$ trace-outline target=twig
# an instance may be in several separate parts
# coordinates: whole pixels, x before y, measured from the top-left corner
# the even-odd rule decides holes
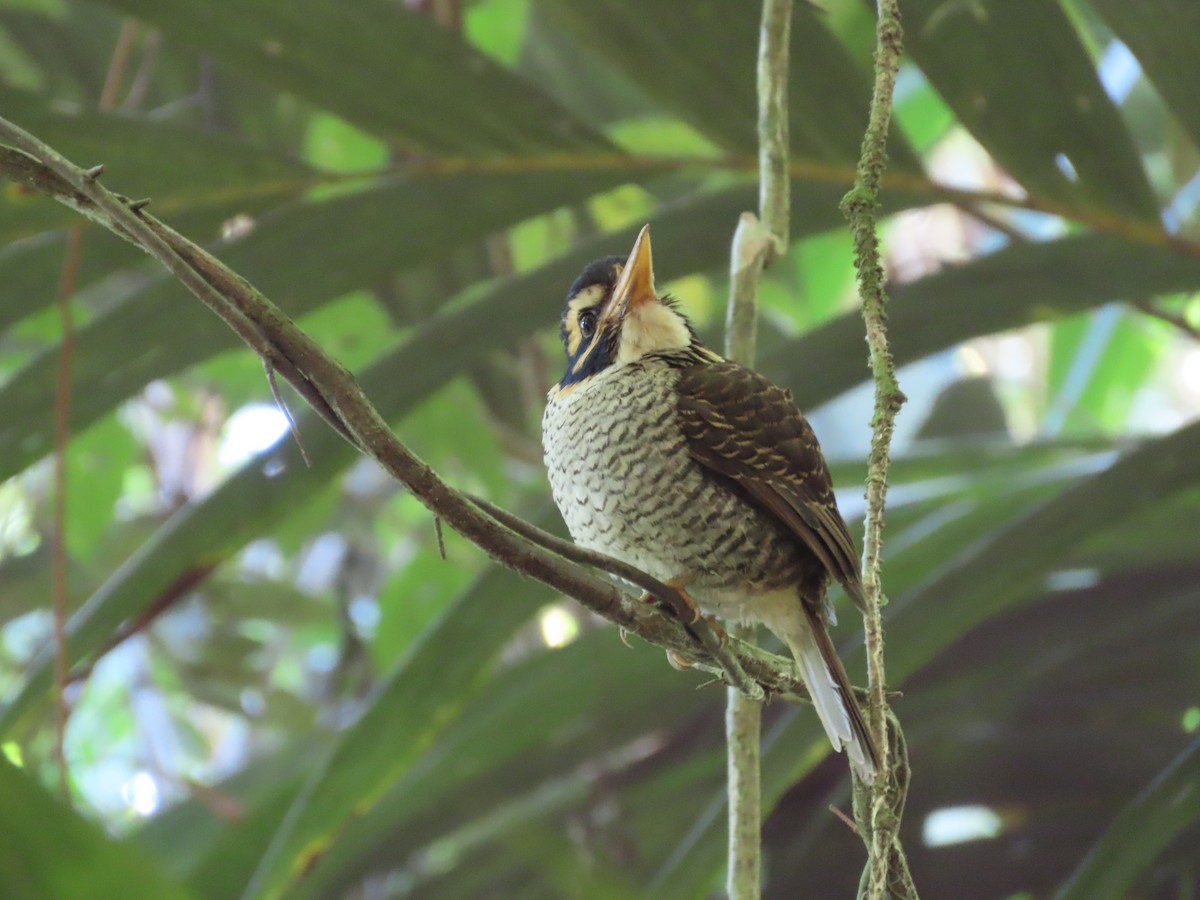
[[[312,464],[300,435],[296,422],[290,410],[282,396],[278,385],[274,369],[269,360],[263,359],[267,380],[277,407],[284,415],[288,423],[290,432],[297,446],[306,467],[311,468]]]
[[[854,820],[843,811],[832,803],[827,806],[828,810],[847,826],[855,835],[859,835],[860,831]]]
[[[434,523],[435,534],[440,560],[445,561],[447,559],[441,518],[435,514]]]
[[[763,270],[787,251],[790,219],[790,186],[787,95],[792,0],[763,0],[757,63],[759,190],[759,217],[743,212],[736,228],[731,251],[731,287],[726,326],[725,356],[752,367],[756,350],[758,289]],[[726,717],[728,822],[727,892],[731,900],[756,900],[761,894],[761,703],[733,689],[727,691]],[[734,632],[742,639],[754,642],[757,628],[745,625]]]
[[[632,583],[663,604],[722,671],[726,683],[736,692],[743,693],[760,701],[767,697],[763,688],[748,676],[737,658],[703,618],[694,621],[693,610],[680,591],[617,559],[579,546],[550,534],[531,523],[481,498],[472,496],[471,500],[499,523],[533,543],[567,560],[601,570]]]
[[[871,899],[888,897],[898,876],[893,861],[904,856],[897,836],[908,772],[898,776],[889,750],[900,734],[889,735],[882,616],[881,563],[882,531],[887,494],[890,445],[896,416],[905,399],[898,386],[887,336],[885,279],[880,256],[876,214],[879,192],[886,163],[886,143],[902,41],[898,0],[878,0],[874,84],[869,117],[854,188],[844,198],[841,206],[852,231],[858,280],[875,389],[875,404],[867,481],[867,505],[863,568],[866,609],[864,614],[868,657],[869,689],[868,718],[881,754],[880,775],[869,788],[856,783],[854,793],[870,802],[855,802],[855,814],[869,852],[860,892]]]
[[[128,18],[123,21],[97,105],[100,111],[110,111],[115,107],[138,29],[137,19]]]

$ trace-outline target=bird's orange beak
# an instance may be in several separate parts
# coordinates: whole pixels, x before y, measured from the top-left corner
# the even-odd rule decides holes
[[[640,232],[615,286],[612,300],[604,317],[607,322],[620,321],[632,310],[644,303],[656,299],[654,283],[649,225],[645,225]]]

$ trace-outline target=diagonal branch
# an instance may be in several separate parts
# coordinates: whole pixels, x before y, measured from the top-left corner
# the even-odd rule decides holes
[[[517,530],[499,521],[465,495],[449,486],[396,438],[349,371],[331,358],[268,299],[210,254],[149,215],[142,200],[132,202],[99,184],[100,167],[82,170],[35,137],[0,118],[0,156],[0,175],[55,198],[154,256],[305,398],[330,426],[412,491],[430,510],[499,563],[549,585],[630,632],[719,674],[725,682],[755,696],[807,697],[788,662],[734,639],[724,648],[703,622],[685,624],[652,606],[636,602],[564,556],[556,538],[523,521]],[[589,565],[645,586],[650,582],[643,572],[630,579],[628,568],[599,556],[583,560]],[[687,604],[676,592],[655,582],[654,595],[677,610]]]

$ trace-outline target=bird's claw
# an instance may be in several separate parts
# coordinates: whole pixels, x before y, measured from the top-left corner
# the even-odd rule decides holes
[[[698,602],[684,589],[690,579],[672,579],[663,583],[673,589],[686,607],[691,617],[685,620],[685,624],[694,625],[703,617]],[[674,604],[668,603],[646,590],[641,597],[642,602],[650,603],[661,606],[667,606],[672,612],[681,613]]]
[[[692,664],[686,660],[683,656],[671,650],[666,650],[666,657],[669,664],[678,671],[687,671],[693,668]]]
[[[723,649],[728,645],[729,639],[729,635],[715,616],[709,615],[703,617],[705,621],[709,626],[718,639],[721,649]]]

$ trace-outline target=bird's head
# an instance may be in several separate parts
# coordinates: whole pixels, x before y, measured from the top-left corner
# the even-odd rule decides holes
[[[657,295],[654,284],[649,226],[644,226],[625,262],[616,256],[603,258],[588,265],[570,288],[562,317],[561,332],[567,359],[566,371],[559,385],[563,388],[579,383],[613,366],[633,362],[649,353],[682,349],[697,344],[698,340],[690,323],[676,308],[671,298]]]

